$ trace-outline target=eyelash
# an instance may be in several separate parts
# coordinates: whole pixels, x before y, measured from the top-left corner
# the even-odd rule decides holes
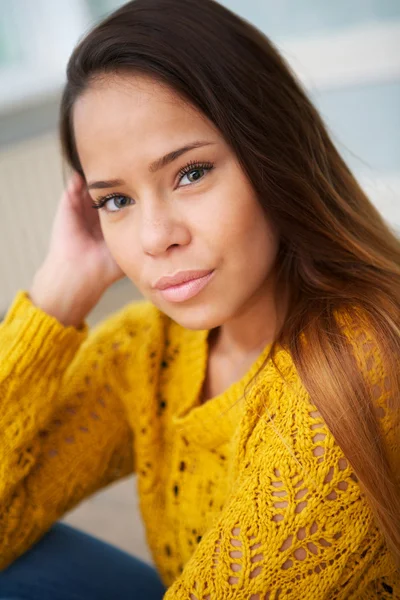
[[[211,171],[214,167],[214,163],[210,162],[199,162],[191,161],[178,171],[178,175],[180,175],[179,182],[182,180],[185,175],[189,173],[198,169],[203,169],[207,171]],[[124,195],[113,191],[113,193],[103,196],[99,198],[94,202],[93,201],[92,207],[96,209],[102,209],[108,201],[116,197],[123,197],[128,198]],[[107,211],[111,213],[118,213],[123,209],[120,209],[116,211]]]

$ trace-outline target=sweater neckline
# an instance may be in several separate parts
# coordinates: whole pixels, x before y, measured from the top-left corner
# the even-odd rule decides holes
[[[245,400],[243,394],[247,385],[263,362],[272,344],[268,343],[261,352],[244,375],[238,380],[234,382],[222,393],[209,399],[202,404],[200,395],[206,375],[209,352],[209,336],[212,330],[206,330],[196,331],[184,329],[182,333],[182,371],[184,375],[181,381],[182,392],[181,396],[182,400],[177,411],[171,418],[176,431],[188,440],[204,447],[215,448],[228,441],[232,436],[243,414]]]

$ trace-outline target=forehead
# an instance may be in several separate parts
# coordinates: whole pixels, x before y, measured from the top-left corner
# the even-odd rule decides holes
[[[215,140],[218,134],[212,123],[198,110],[179,96],[175,91],[151,78],[129,74],[104,76],[93,82],[76,102],[72,112],[74,132],[79,156],[83,162],[94,153],[98,154],[105,150],[109,154],[119,152],[128,145],[134,151],[145,152],[156,146],[158,151],[161,144],[169,148],[179,141],[185,141],[189,138],[207,135]]]

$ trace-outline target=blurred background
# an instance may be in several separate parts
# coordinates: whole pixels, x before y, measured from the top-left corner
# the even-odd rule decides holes
[[[340,151],[377,207],[392,227],[400,231],[400,0],[265,0],[222,0],[223,4],[255,24],[274,41],[306,86],[312,99],[322,114]],[[0,0],[0,321],[19,289],[29,289],[34,274],[44,258],[59,197],[63,187],[62,167],[57,136],[58,107],[68,58],[75,44],[97,21],[125,2],[116,0]],[[87,500],[65,517],[65,521],[119,546],[151,563],[137,506],[135,482],[133,477],[111,486]],[[126,278],[110,288],[87,319],[91,326],[140,295]]]

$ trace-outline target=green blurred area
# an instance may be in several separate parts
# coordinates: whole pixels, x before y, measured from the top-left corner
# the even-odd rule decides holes
[[[86,0],[87,7],[91,15],[95,20],[100,19],[120,6],[126,3],[125,0]]]
[[[0,67],[9,66],[22,61],[24,55],[18,34],[17,28],[13,19],[11,11],[7,11],[7,5],[2,6],[2,12],[0,22]]]

